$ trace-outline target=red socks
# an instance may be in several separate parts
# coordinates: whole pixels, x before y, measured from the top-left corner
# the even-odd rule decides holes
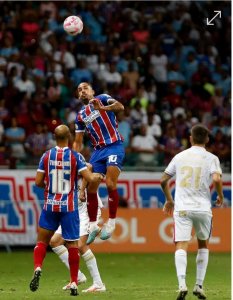
[[[98,202],[97,193],[87,193],[87,207],[88,213],[90,220],[90,222],[92,222],[96,221],[97,217],[98,207]],[[112,219],[116,218],[117,209],[119,201],[119,197],[117,189],[113,190],[108,190],[109,197],[108,201],[109,209],[109,218],[113,218]]]
[[[98,207],[98,202],[97,193],[87,193],[87,208],[90,221],[91,222],[92,222],[96,221],[97,217]]]
[[[109,209],[109,218],[114,219],[116,218],[117,209],[119,201],[119,195],[117,189],[110,191],[109,189],[108,191],[109,197],[108,201]]]
[[[69,255],[68,257],[70,269],[70,276],[71,282],[76,282],[74,283],[78,284],[78,278],[79,262],[80,258],[79,255],[78,248],[71,247],[67,249],[69,250],[68,251]]]
[[[39,267],[41,268],[46,254],[47,244],[46,244],[42,242],[37,242],[37,243],[34,249],[34,269],[37,269],[35,268]]]

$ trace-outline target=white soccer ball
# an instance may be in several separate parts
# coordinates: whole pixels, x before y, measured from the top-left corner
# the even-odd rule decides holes
[[[64,20],[63,25],[64,30],[70,35],[74,36],[82,32],[83,28],[83,23],[79,16],[69,16]]]

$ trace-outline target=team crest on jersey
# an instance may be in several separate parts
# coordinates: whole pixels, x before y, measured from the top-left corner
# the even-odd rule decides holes
[[[85,118],[83,120],[86,126],[88,125],[94,120],[100,116],[100,112],[97,110],[93,110],[95,111],[91,112],[91,114]]]

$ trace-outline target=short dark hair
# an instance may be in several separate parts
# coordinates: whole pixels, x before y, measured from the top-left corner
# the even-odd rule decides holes
[[[209,141],[208,140],[209,131],[207,127],[201,124],[195,124],[191,129],[191,135],[193,139],[194,144],[205,144]]]

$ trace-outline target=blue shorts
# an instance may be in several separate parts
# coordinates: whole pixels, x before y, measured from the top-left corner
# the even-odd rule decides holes
[[[123,163],[125,155],[125,152],[124,147],[122,142],[117,142],[106,146],[99,149],[94,150],[92,154],[89,162],[91,163],[93,168],[93,172],[101,173],[106,174],[107,168],[109,166],[115,166],[119,168],[120,171],[122,168]]]
[[[55,212],[47,211],[43,209],[40,216],[39,222],[39,226],[42,228],[53,231],[56,231],[59,226],[60,225],[61,225],[62,231],[62,235],[63,239],[69,241],[78,240],[80,236],[79,232],[80,228],[79,214],[78,210],[76,210],[72,212]]]

